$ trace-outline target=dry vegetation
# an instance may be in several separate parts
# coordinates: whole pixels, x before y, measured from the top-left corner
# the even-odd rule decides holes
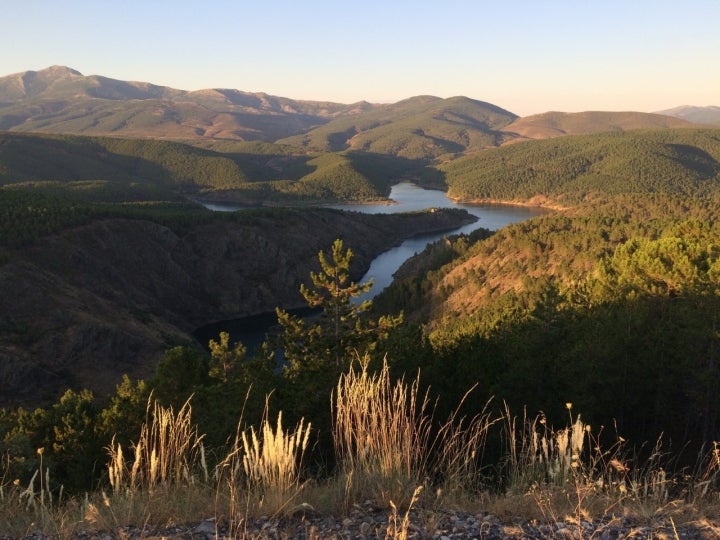
[[[69,498],[50,486],[52,472],[44,467],[40,453],[40,468],[27,487],[9,478],[0,478],[0,531],[11,538],[40,533],[60,538],[74,537],[83,532],[111,531],[128,524],[181,525],[211,519],[231,537],[245,537],[249,521],[259,516],[287,516],[302,511],[339,516],[347,515],[352,507],[367,500],[387,512],[387,524],[380,537],[408,538],[411,509],[430,529],[444,508],[497,515],[500,519],[551,522],[562,520],[583,539],[583,522],[604,519],[607,526],[629,517],[648,524],[662,517],[679,526],[711,517],[720,511],[717,483],[720,470],[720,447],[717,443],[693,472],[674,473],[659,444],[642,463],[627,452],[621,437],[611,448],[601,448],[598,430],[584,423],[568,402],[568,423],[563,429],[552,429],[543,416],[518,418],[507,406],[499,417],[485,412],[473,418],[463,418],[458,411],[445,421],[436,424],[428,398],[419,391],[419,376],[410,381],[392,381],[386,363],[379,372],[370,372],[366,363],[357,362],[340,379],[333,395],[334,435],[339,472],[324,479],[307,477],[303,461],[313,427],[302,420],[292,429],[283,428],[281,413],[273,426],[266,414],[260,428],[240,428],[225,457],[214,468],[207,465],[201,436],[193,424],[190,401],[176,411],[161,406],[151,398],[147,410],[147,421],[134,444],[127,448],[115,442],[108,450],[108,486],[86,496]],[[489,434],[505,449],[502,463],[491,465],[502,470],[501,485],[492,485],[482,460]]]

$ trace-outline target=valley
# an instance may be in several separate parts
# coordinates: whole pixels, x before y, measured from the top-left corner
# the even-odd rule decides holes
[[[547,433],[582,415],[588,440],[654,460],[647,442],[662,436],[685,470],[720,437],[717,312],[720,308],[720,138],[713,107],[655,113],[593,111],[566,113],[554,111],[523,118],[492,103],[466,97],[414,96],[392,104],[312,102],[224,88],[189,92],[146,83],[118,81],[57,66],[0,78],[0,424],[3,447],[21,456],[7,466],[25,479],[37,464],[36,448],[48,448],[45,457],[77,492],[98,482],[89,472],[112,433],[127,442],[143,421],[149,396],[177,410],[192,396],[195,421],[219,456],[236,431],[240,409],[250,425],[270,412],[285,411],[288,424],[310,418],[318,434],[310,456],[316,470],[333,467],[332,419],[327,407],[341,377],[362,359],[371,373],[386,373],[396,384],[418,374],[417,391],[424,392],[438,417],[463,418],[484,412],[515,427],[514,411],[527,411],[524,437]],[[387,204],[393,189],[407,182],[439,192],[460,203],[514,204],[529,214],[500,226],[457,231],[476,217],[458,208],[417,208],[401,213],[370,214],[354,210]],[[194,329],[219,321],[274,311],[282,329],[250,353],[238,342],[205,348],[192,337]],[[361,302],[367,270],[378,255],[426,232],[440,237],[408,258],[391,284],[367,304]],[[516,480],[526,495],[547,479],[518,478],[498,465],[482,481],[500,491]],[[308,322],[281,311],[309,305],[327,310]],[[504,464],[498,447],[481,458]],[[241,208],[231,212],[210,212],[210,204]],[[473,454],[474,471],[490,469]],[[702,460],[715,483],[717,467]],[[278,350],[289,361],[277,370]]]

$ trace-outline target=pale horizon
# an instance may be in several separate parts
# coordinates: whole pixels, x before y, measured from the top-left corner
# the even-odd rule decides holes
[[[5,28],[0,41],[6,53],[0,60],[0,76],[61,65],[88,75],[143,82],[190,91],[214,88],[227,88],[310,101],[393,103],[418,95],[463,96],[491,103],[523,117],[546,112],[615,111],[654,112],[684,106],[720,106],[720,69],[716,68],[720,42],[720,1],[690,0],[682,4],[663,0],[611,1],[598,3],[571,1],[515,2],[500,6],[493,2],[450,0],[440,5],[414,1],[347,3],[324,1],[265,3],[213,0],[207,2],[130,0],[119,5],[76,0],[60,3],[44,0],[32,0],[4,6]]]

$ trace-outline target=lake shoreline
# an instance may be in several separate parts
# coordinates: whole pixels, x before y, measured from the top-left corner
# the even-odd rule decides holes
[[[536,196],[528,201],[506,200],[485,198],[473,199],[465,199],[451,196],[446,193],[447,198],[457,204],[491,206],[507,206],[527,208],[534,208],[551,210],[556,211],[567,211],[569,207],[560,205],[543,196]]]

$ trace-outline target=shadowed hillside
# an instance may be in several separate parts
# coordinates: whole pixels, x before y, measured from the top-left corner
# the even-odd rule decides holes
[[[31,244],[15,249],[0,249],[0,379],[4,401],[36,402],[57,397],[65,388],[90,388],[102,396],[112,389],[123,373],[148,377],[165,348],[192,343],[191,331],[210,322],[272,311],[276,306],[297,307],[303,304],[298,288],[315,264],[317,252],[341,236],[357,255],[352,275],[359,280],[375,256],[414,234],[452,229],[471,219],[466,212],[453,210],[399,215],[372,215],[323,209],[290,210],[267,209],[218,215],[206,210],[194,218],[187,211],[168,221],[162,212],[146,211],[144,215],[121,217],[90,216],[44,234]],[[52,213],[56,206],[36,200],[32,202],[41,217]]]

